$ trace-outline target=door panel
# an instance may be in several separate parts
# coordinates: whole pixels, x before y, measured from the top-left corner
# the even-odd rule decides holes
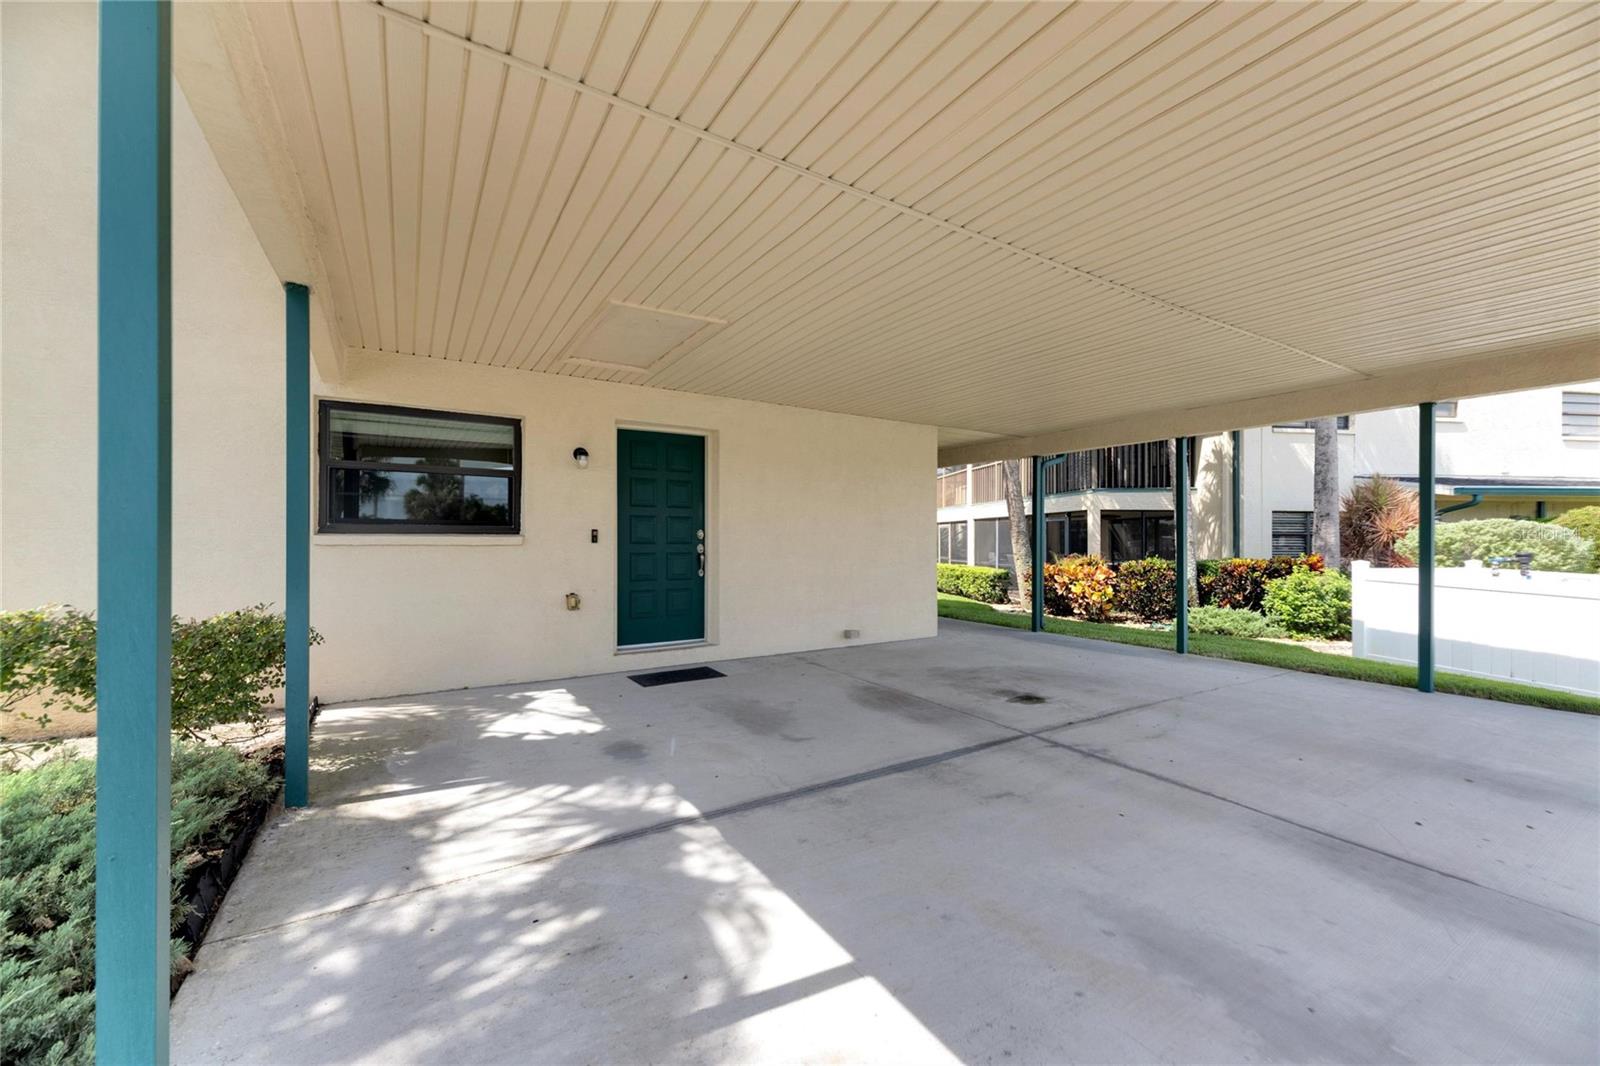
[[[620,540],[618,562],[618,646],[702,639],[705,633],[702,548],[705,525],[705,446],[704,437],[623,429],[618,431],[618,495]]]

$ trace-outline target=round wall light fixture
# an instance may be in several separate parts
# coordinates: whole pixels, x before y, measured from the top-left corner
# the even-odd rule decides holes
[[[572,456],[578,468],[582,469],[588,467],[589,457],[589,453],[586,448],[581,446],[574,449]]]

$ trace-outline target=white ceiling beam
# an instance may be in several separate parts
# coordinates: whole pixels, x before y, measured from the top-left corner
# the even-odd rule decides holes
[[[944,466],[1058,453],[1182,436],[1198,436],[1283,422],[1509,392],[1520,389],[1590,381],[1600,374],[1600,337],[1592,336],[1580,339],[1511,348],[1469,360],[1402,371],[1377,379],[1335,384],[1198,408],[1164,409],[1068,430],[947,446],[939,449],[939,465]]]

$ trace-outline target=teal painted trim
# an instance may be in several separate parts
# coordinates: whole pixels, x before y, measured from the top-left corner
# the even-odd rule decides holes
[[[98,738],[96,766],[95,1001],[96,1061],[103,1066],[167,1063],[170,962],[170,650],[170,405],[171,387],[170,270],[170,9],[166,3],[129,0],[100,4],[98,134],[98,301],[97,678]]]
[[[1418,690],[1431,693],[1435,686],[1434,635],[1435,525],[1435,439],[1436,431],[1435,406],[1431,401],[1419,404],[1418,463],[1418,498],[1429,503],[1419,509],[1418,574]]]
[[[1482,495],[1476,492],[1472,494],[1470,499],[1461,503],[1438,509],[1436,513],[1440,516],[1474,507],[1478,505],[1482,502]]]
[[[309,801],[309,561],[311,511],[309,291],[303,284],[285,284],[285,540],[285,711],[286,715],[284,800],[287,807],[305,807]]]
[[[1231,479],[1232,499],[1231,522],[1231,549],[1233,558],[1241,558],[1243,553],[1242,542],[1243,494],[1242,479],[1242,456],[1243,434],[1239,429],[1230,432],[1231,452]]]
[[[1583,486],[1551,486],[1534,484],[1522,485],[1488,486],[1457,486],[1446,477],[1444,481],[1445,488],[1456,488],[1463,494],[1471,493],[1475,495],[1488,496],[1546,497],[1554,496],[1591,497],[1600,497],[1600,486],[1589,487]]]
[[[1033,507],[1031,544],[1032,550],[1031,609],[1031,631],[1042,632],[1044,628],[1043,570],[1046,560],[1046,528],[1045,495],[1046,459],[1036,454],[1032,459],[1032,503]]]
[[[1190,440],[1186,436],[1175,440],[1176,454],[1173,495],[1174,501],[1176,553],[1175,614],[1174,623],[1175,649],[1178,654],[1187,654],[1189,642],[1188,621],[1188,533],[1190,500],[1189,469]]]

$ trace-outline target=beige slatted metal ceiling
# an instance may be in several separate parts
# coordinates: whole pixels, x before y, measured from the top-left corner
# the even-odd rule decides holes
[[[936,424],[950,460],[1227,427],[1237,424],[1600,374],[1600,6],[1587,3],[1505,4],[389,3],[213,5],[212,25],[180,34],[179,73],[230,179],[260,164],[276,170],[278,196],[310,219],[295,238],[330,307],[338,343],[350,349],[481,363]],[[574,338],[612,301],[726,322],[640,371],[572,359]],[[238,107],[199,102],[226,80]]]

